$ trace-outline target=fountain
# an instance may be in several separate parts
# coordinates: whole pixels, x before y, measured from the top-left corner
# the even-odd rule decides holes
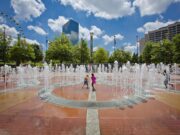
[[[163,80],[164,82],[163,70],[165,69],[169,72],[168,66],[161,63],[156,65],[152,64],[148,65],[144,64],[141,65],[137,64],[131,65],[130,61],[125,64],[123,64],[119,69],[119,65],[117,61],[115,61],[113,67],[109,64],[105,65],[100,63],[98,66],[94,66],[94,71],[96,71],[97,83],[106,86],[110,86],[111,88],[109,92],[112,93],[112,99],[108,101],[96,102],[94,107],[117,107],[121,106],[123,107],[128,105],[132,106],[132,103],[138,103],[142,101],[147,99],[152,96],[153,89],[160,89],[164,90]],[[44,63],[44,67],[41,71],[38,67],[24,66],[20,65],[20,66],[16,68],[18,70],[13,69],[6,65],[0,68],[0,72],[5,74],[5,83],[13,83],[16,82],[16,85],[13,85],[13,89],[21,87],[29,87],[41,85],[45,86],[39,92],[40,99],[62,105],[61,101],[75,104],[79,106],[89,107],[90,106],[88,101],[79,101],[81,102],[73,101],[69,102],[68,100],[61,97],[56,97],[56,95],[53,95],[52,92],[56,87],[60,87],[60,88],[68,86],[74,86],[83,83],[83,79],[86,74],[86,69],[85,65],[78,65],[74,68],[72,64],[68,67],[63,64],[60,66],[56,65],[53,68],[52,64],[48,65],[47,63]],[[173,69],[172,74],[177,74],[178,70],[178,67],[175,63],[172,67]],[[176,92],[176,86],[174,89],[169,88],[167,89]],[[7,74],[9,74],[8,81],[6,80]],[[171,82],[176,84],[176,80]]]

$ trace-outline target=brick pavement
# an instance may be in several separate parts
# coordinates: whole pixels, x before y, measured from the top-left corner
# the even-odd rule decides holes
[[[123,110],[117,109],[115,109],[99,110],[99,114],[100,124],[101,135],[179,135],[180,133],[180,110],[171,107],[157,100],[150,100],[146,103],[142,103],[137,105],[132,108],[127,108]]]
[[[14,106],[2,112],[0,112],[0,135],[2,131],[2,133],[6,133],[12,135],[83,135],[85,134],[86,116],[86,109],[76,109],[61,107],[50,104],[43,102],[36,96],[32,97],[32,98]]]
[[[62,107],[51,104],[45,102],[40,100],[37,96],[37,90],[32,90],[32,92],[26,90],[25,94],[19,91],[16,94],[18,95],[9,95],[0,99],[1,103],[0,109],[3,111],[0,111],[0,135],[66,135],[86,135],[86,109],[77,109]],[[161,98],[156,98],[156,100],[150,100],[146,103],[141,103],[130,108],[120,109],[119,108],[113,109],[105,109],[99,110],[99,115],[100,129],[101,135],[180,135],[180,126],[179,93],[169,95],[167,92],[163,92],[160,94],[157,92],[155,92],[156,96]],[[88,97],[88,91],[85,89],[81,89],[81,85],[76,85],[78,86],[58,88],[54,90],[54,93],[60,96],[70,99],[79,100],[86,100]],[[97,100],[111,100],[118,97],[121,97],[121,95],[115,95],[121,93],[114,93],[111,87],[108,86],[96,85]],[[2,109],[2,104],[10,105],[12,106]],[[24,95],[28,95],[27,97]]]

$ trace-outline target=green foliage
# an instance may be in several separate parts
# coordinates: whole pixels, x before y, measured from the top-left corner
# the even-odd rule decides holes
[[[42,50],[41,50],[39,45],[35,44],[32,44],[32,48],[34,49],[35,59],[34,57],[33,62],[39,62],[43,60],[43,54]]]
[[[161,47],[161,52],[162,62],[168,64],[169,63],[173,63],[174,48],[174,45],[172,44],[173,43],[168,40],[163,40]]]
[[[73,63],[80,64],[81,62],[81,46],[79,45],[75,45],[73,48],[72,53],[73,51]]]
[[[162,45],[161,47],[160,43],[155,43],[153,44],[152,45],[152,49],[150,53],[151,60],[150,61],[154,63],[159,63],[163,61],[162,52]]]
[[[144,61],[148,64],[152,63],[151,62],[151,54],[153,47],[153,43],[151,42],[147,42],[145,45],[145,46],[142,56],[143,61]]]
[[[68,63],[72,62],[72,55],[73,57],[72,50],[72,46],[68,38],[63,34],[60,37],[56,38],[55,39],[55,40],[51,42],[48,49],[46,53],[46,60],[50,61],[51,60],[59,60],[60,63]]]
[[[81,43],[80,41],[79,45],[74,46],[73,49],[73,63],[74,63],[81,64],[79,63],[83,64],[87,64],[88,63],[90,59],[90,55],[88,45],[86,41],[85,40],[81,40]]]
[[[93,59],[95,63],[107,63],[108,61],[108,52],[103,48],[98,48],[98,49],[93,55]]]
[[[147,63],[147,64],[154,63],[158,63],[162,62],[167,64],[169,63],[173,63],[174,61],[173,62],[174,52],[174,45],[171,41],[167,40],[164,40],[158,43],[148,42],[145,45],[144,52],[143,50],[142,57],[143,61]]]
[[[18,38],[18,42],[10,49],[10,54],[11,60],[12,60],[16,61],[16,65],[18,65],[23,62],[31,61],[35,59],[35,56],[33,47],[24,40],[19,40]]]
[[[174,62],[179,63],[180,63],[180,34],[178,34],[173,38],[174,52],[174,57],[173,55]]]
[[[138,54],[133,53],[131,60],[131,63],[138,63]]]
[[[138,62],[141,64],[144,62],[141,54],[138,59]]]
[[[10,44],[12,40],[11,37],[5,36],[1,31],[0,34],[0,60],[4,62],[5,64],[9,59],[9,52]]]
[[[116,60],[120,63],[126,63],[126,62],[131,60],[131,56],[130,52],[123,51],[123,50],[118,49],[116,50],[114,51],[116,52],[112,52],[114,53],[110,56],[109,61],[110,63],[114,63],[115,59]]]

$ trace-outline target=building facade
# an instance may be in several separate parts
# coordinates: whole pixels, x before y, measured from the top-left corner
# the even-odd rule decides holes
[[[176,22],[176,23],[171,24],[165,27],[160,28],[156,30],[148,32],[146,40],[154,42],[158,42],[163,40],[166,39],[172,40],[172,39],[176,34],[180,34],[180,22]]]
[[[63,25],[62,30],[62,31],[69,39],[73,45],[77,44],[79,40],[79,23],[78,23],[75,21],[71,19],[67,22],[67,23]]]
[[[139,44],[140,42],[140,54],[142,54],[144,47],[145,42],[151,41],[154,42],[159,42],[165,39],[167,39],[172,40],[173,38],[176,34],[180,34],[180,22],[176,22],[174,23],[169,25],[165,27],[163,27],[153,31],[149,31],[146,35],[145,33],[145,37],[141,39],[140,38]]]

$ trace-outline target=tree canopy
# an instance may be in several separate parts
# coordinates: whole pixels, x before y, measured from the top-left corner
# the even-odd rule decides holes
[[[88,47],[88,45],[86,41],[82,39],[80,43],[79,44],[74,46],[73,49],[73,63],[81,64],[85,64],[89,63],[90,57],[90,51]]]
[[[50,61],[51,60],[57,60],[61,63],[68,63],[72,62],[72,45],[68,38],[67,38],[65,34],[63,34],[59,37],[55,38],[55,40],[51,42],[50,41],[49,47],[46,53],[46,60]]]
[[[30,61],[34,60],[35,59],[35,55],[33,47],[24,40],[21,40],[19,38],[15,45],[14,44],[10,50],[10,57],[12,61],[13,59],[16,63],[16,65],[18,65],[23,62]]]
[[[93,59],[95,63],[107,63],[108,61],[108,52],[103,48],[98,48],[97,51],[95,51],[93,55]]]
[[[9,58],[9,52],[10,44],[12,40],[10,36],[5,36],[4,33],[0,32],[0,60],[4,62],[5,64],[6,62]]]
[[[180,63],[180,34],[177,34],[173,39],[174,50],[174,54],[173,58],[174,62],[179,63]]]
[[[119,63],[126,63],[126,62],[131,60],[131,56],[130,52],[126,52],[126,51],[120,49],[116,49],[112,54],[109,59],[109,62],[112,63],[117,60]]]

